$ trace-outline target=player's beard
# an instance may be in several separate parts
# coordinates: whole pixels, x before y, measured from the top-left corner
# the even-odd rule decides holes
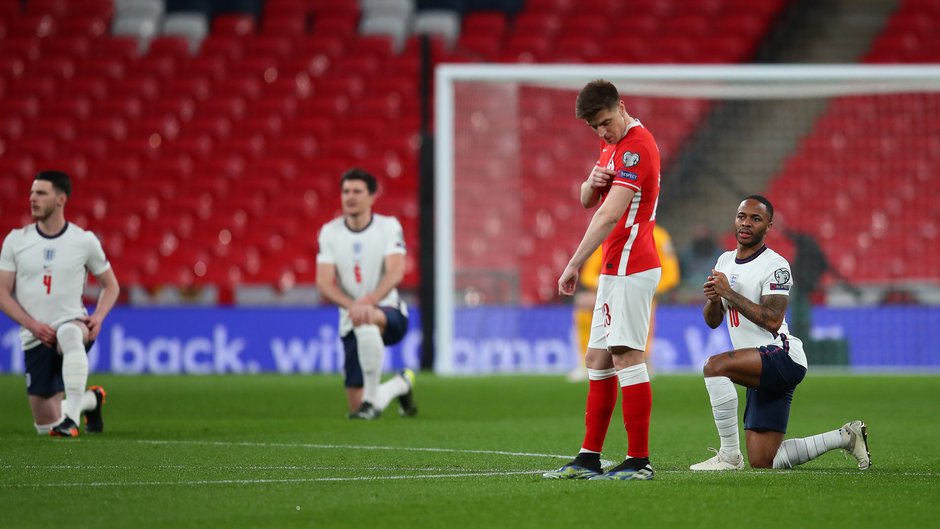
[[[53,206],[44,208],[40,205],[38,211],[31,208],[32,219],[37,222],[43,222],[47,220],[51,217],[55,210],[54,204]]]
[[[763,245],[763,241],[766,234],[766,232],[762,233],[757,233],[752,231],[750,235],[751,235],[750,240],[742,241],[737,232],[735,233],[737,243],[742,247],[747,248],[759,248]]]

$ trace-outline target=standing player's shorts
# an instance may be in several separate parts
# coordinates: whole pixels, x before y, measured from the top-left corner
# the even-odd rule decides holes
[[[56,348],[42,343],[34,347],[24,351],[25,361],[25,374],[27,390],[27,394],[47,398],[64,391],[64,383],[62,375],[62,356]],[[89,342],[86,346],[86,352],[93,346],[94,342]]]
[[[771,345],[758,347],[762,364],[762,369],[759,388],[747,390],[744,418],[745,429],[754,430],[768,430],[786,433],[791,403],[796,386],[803,380],[807,369],[793,360],[789,353],[790,342],[785,335],[780,335],[783,346]]]
[[[639,350],[645,350],[649,331],[653,298],[661,276],[661,268],[656,268],[625,276],[600,275],[598,285],[597,297],[592,321],[589,348],[606,349],[610,346],[624,346]]]
[[[358,358],[357,340],[354,331],[350,332],[342,338],[345,354],[345,387],[351,387],[358,388],[363,386],[363,377]],[[385,313],[387,321],[386,327],[382,337],[386,346],[399,343],[404,337],[408,328],[408,318],[396,307],[378,307]]]

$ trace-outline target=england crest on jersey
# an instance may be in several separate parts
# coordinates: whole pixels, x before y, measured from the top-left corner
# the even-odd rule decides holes
[[[53,261],[55,257],[55,248],[45,248],[43,251],[43,257],[44,261],[49,262]]]

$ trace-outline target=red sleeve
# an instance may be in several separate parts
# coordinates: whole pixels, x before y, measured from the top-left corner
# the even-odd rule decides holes
[[[618,147],[614,160],[614,167],[615,175],[612,181],[612,185],[619,185],[627,187],[639,192],[646,182],[653,177],[653,161],[648,151],[642,143],[634,141],[629,141]]]

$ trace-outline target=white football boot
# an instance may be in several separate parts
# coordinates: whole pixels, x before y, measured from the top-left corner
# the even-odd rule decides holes
[[[848,437],[845,450],[855,458],[858,464],[858,468],[863,471],[869,469],[871,462],[867,441],[867,427],[863,421],[857,420],[846,424],[840,429],[844,439]]]
[[[738,453],[735,457],[713,448],[708,449],[716,453],[716,455],[709,459],[700,463],[696,464],[690,466],[690,470],[697,471],[715,471],[740,470],[744,468],[743,454]]]

